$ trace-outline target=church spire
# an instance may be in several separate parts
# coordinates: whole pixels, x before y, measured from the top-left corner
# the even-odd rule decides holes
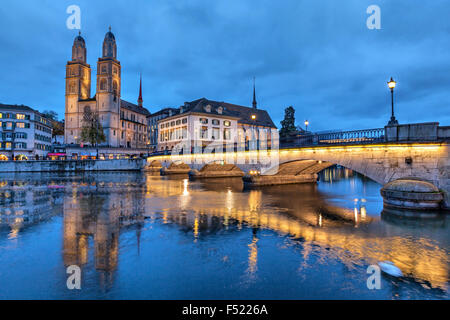
[[[140,74],[140,80],[139,93],[138,102],[138,106],[142,107],[143,106],[142,91],[142,77]]]
[[[256,95],[255,82],[255,76],[253,79],[253,100],[252,105],[255,110],[257,107]]]

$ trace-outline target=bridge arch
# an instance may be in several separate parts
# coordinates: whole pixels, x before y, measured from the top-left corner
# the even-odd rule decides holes
[[[378,170],[375,167],[375,171],[374,169],[368,170],[361,167],[345,161],[329,161],[325,160],[305,159],[290,159],[284,162],[282,162],[278,165],[268,170],[265,174],[274,175],[291,175],[296,176],[302,174],[317,174],[325,169],[330,167],[334,165],[339,165],[341,166],[359,173],[364,176],[373,180],[378,183],[383,184],[385,183],[383,178],[380,180],[380,174],[377,175]]]

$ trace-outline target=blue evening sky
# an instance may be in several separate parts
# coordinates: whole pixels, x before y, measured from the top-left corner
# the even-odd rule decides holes
[[[137,103],[139,74],[142,71],[144,104],[151,113],[168,106],[177,107],[188,101],[203,97],[215,100],[250,106],[252,98],[252,77],[256,77],[258,107],[267,109],[278,127],[284,115],[284,108],[290,105],[295,107],[297,124],[309,119],[311,131],[384,127],[390,116],[390,95],[386,83],[391,76],[398,82],[396,90],[396,114],[400,123],[438,121],[443,125],[450,125],[450,1],[386,0],[204,0],[78,1],[32,1],[2,0],[0,6],[0,103],[28,105],[41,111],[48,109],[56,111],[64,118],[64,90],[65,64],[71,57],[71,46],[78,31],[66,28],[67,6],[74,4],[81,8],[81,32],[87,43],[88,61],[92,68],[92,96],[95,92],[96,61],[101,54],[102,42],[110,24],[117,40],[118,56],[122,66],[122,99]],[[381,30],[370,30],[366,27],[367,7],[373,3],[381,8]]]

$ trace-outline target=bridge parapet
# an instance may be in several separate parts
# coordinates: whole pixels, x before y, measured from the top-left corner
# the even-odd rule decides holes
[[[281,144],[281,148],[288,148],[304,146],[309,146],[362,144],[376,144],[386,142],[427,142],[446,141],[450,140],[450,126],[439,126],[439,122],[431,122],[427,123],[405,124],[400,125],[386,126],[382,128],[346,131],[338,131],[315,133],[300,134],[294,137],[290,137],[282,139]]]
[[[450,139],[450,127],[439,127],[439,122],[431,122],[427,123],[407,124],[400,125],[385,126],[386,134],[386,142],[419,141],[432,141],[445,140]]]

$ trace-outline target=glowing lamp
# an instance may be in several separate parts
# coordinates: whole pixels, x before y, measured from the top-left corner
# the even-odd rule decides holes
[[[396,82],[394,81],[392,77],[391,77],[390,81],[388,83],[388,87],[392,90],[395,88],[396,84]]]

